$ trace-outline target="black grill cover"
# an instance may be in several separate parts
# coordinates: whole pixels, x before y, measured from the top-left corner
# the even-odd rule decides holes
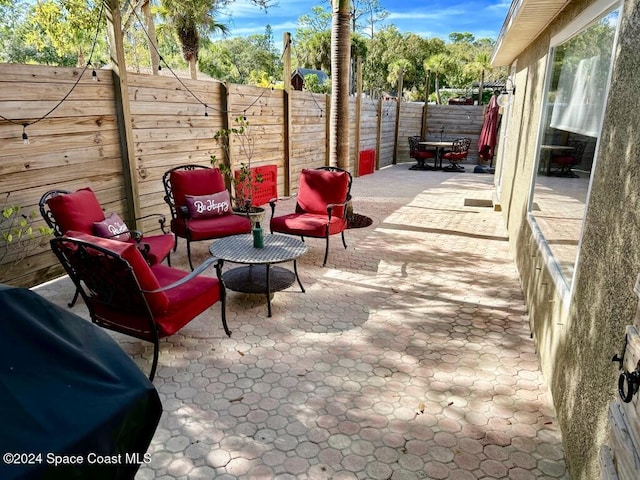
[[[29,289],[15,288],[0,284],[0,456],[0,479],[118,479],[133,478],[139,467],[136,458],[142,461],[158,424],[162,409],[158,394],[153,385],[131,359],[106,332],[73,313],[50,302]],[[82,458],[82,465],[62,465],[54,468],[55,455],[62,456],[57,460],[70,460],[72,455]]]

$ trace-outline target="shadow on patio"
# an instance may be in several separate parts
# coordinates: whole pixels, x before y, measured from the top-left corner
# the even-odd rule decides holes
[[[228,320],[233,337],[224,336],[217,304],[171,338],[162,340],[156,384],[165,410],[149,451],[152,461],[141,468],[136,478],[217,479],[465,479],[494,478],[529,479],[566,477],[560,435],[534,350],[517,274],[509,250],[501,215],[489,208],[463,206],[465,198],[491,199],[493,176],[409,170],[405,163],[354,180],[354,211],[373,218],[373,226],[346,231],[348,250],[343,250],[338,237],[332,239],[328,265],[322,269],[323,240],[308,239],[309,252],[298,260],[298,269],[307,293],[300,293],[296,285],[273,296],[273,317],[267,318],[264,297],[228,292]],[[40,294],[63,306],[74,293],[69,280],[63,279],[35,288]],[[113,334],[145,372],[149,370],[152,346]],[[186,266],[185,242],[172,257],[173,265]],[[194,247],[194,263],[208,256],[206,243]],[[81,301],[73,311],[88,318]]]

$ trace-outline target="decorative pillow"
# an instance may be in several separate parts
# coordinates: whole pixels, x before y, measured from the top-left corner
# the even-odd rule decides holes
[[[103,238],[107,238],[120,241],[126,241],[130,240],[131,236],[129,232],[129,229],[123,220],[115,213],[111,213],[102,221],[98,222],[94,222],[94,231],[96,235]]]
[[[203,218],[227,215],[232,213],[230,202],[230,196],[227,190],[213,194],[197,196],[187,195],[185,197],[187,207],[191,218]]]

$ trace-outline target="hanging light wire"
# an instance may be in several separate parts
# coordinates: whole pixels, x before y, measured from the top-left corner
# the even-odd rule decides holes
[[[50,115],[63,104],[75,89],[81,80],[88,67],[92,65],[92,60],[96,45],[104,8],[104,2],[101,2],[101,6],[91,49],[89,59],[76,80],[67,93],[46,113],[37,119],[30,122],[22,120],[12,120],[0,114],[1,119],[15,125],[19,125],[23,127],[22,139],[25,144],[30,143],[26,129],[30,126],[42,121]],[[93,77],[97,79],[97,74],[93,75]]]

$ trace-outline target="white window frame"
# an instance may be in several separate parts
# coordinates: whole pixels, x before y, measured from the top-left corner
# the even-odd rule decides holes
[[[585,225],[592,186],[597,164],[599,147],[602,131],[602,121],[605,117],[607,104],[605,100],[600,127],[600,132],[597,138],[585,204],[585,210],[582,221],[571,283],[569,284],[536,221],[532,210],[539,163],[539,157],[533,162],[527,214],[527,220],[531,229],[534,243],[538,246],[543,262],[551,276],[557,291],[561,299],[565,311],[569,309],[575,290],[575,282],[580,260]],[[623,12],[623,0],[597,0],[582,12],[559,32],[550,39],[547,57],[543,90],[545,97],[542,101],[546,101],[546,97],[551,79],[553,56],[553,49],[581,32],[609,12],[619,9],[618,22],[614,36],[613,47],[608,80],[605,89],[605,99],[609,96],[612,69],[615,57],[615,48],[617,44],[620,27],[620,18]],[[535,151],[539,153],[539,147],[543,139],[546,108],[541,108],[539,120]]]

